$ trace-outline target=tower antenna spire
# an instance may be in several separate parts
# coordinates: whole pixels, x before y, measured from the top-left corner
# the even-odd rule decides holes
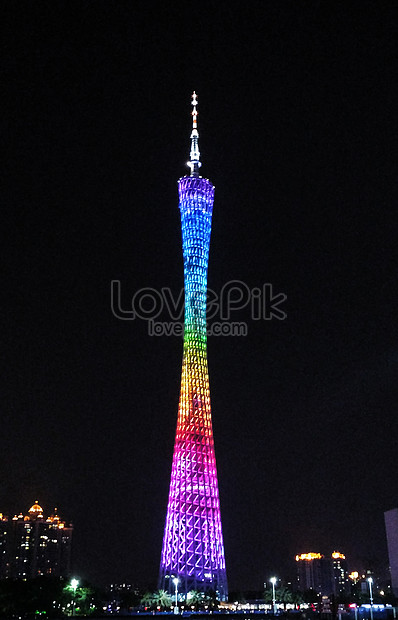
[[[199,147],[198,143],[199,135],[197,128],[197,119],[198,113],[196,107],[198,103],[197,96],[195,91],[193,91],[191,104],[193,107],[192,113],[193,121],[193,125],[191,134],[190,138],[191,142],[190,160],[187,164],[191,170],[191,176],[197,177],[199,168],[201,167]]]

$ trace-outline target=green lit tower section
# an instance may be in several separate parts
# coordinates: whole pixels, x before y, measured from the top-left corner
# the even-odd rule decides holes
[[[207,358],[206,298],[207,292],[207,275],[212,213],[214,198],[214,187],[210,181],[199,176],[200,160],[197,124],[197,97],[194,91],[192,98],[193,121],[189,167],[191,174],[180,179],[178,184],[182,231],[184,267],[185,307],[184,340],[180,397],[167,512],[160,566],[159,587],[175,594],[175,587],[183,599],[190,590],[198,590],[205,593],[214,591],[220,600],[226,600],[228,593],[212,423]]]

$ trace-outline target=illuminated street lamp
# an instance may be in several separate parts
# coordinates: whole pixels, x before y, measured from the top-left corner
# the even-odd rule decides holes
[[[76,579],[72,579],[70,584],[73,591],[72,608],[72,616],[75,616],[75,601],[76,591],[79,584],[79,581]]]
[[[270,580],[270,581],[272,585],[272,593],[273,611],[274,616],[276,612],[276,604],[275,589],[275,585],[277,581],[277,579],[276,577],[272,577]]]
[[[173,582],[175,586],[175,601],[174,614],[178,614],[178,589],[179,579],[174,577]]]
[[[372,577],[369,577],[367,580],[369,584],[370,600],[370,614],[371,620],[373,620],[373,598],[372,587],[373,581]]]

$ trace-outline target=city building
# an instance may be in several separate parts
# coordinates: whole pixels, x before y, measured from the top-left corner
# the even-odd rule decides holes
[[[192,97],[193,121],[189,167],[191,171],[190,176],[181,177],[178,184],[183,246],[185,301],[184,341],[180,397],[168,503],[159,574],[159,587],[173,594],[185,596],[191,590],[206,592],[215,591],[220,600],[227,600],[227,583],[211,413],[207,356],[207,339],[206,308],[208,260],[214,192],[214,187],[209,180],[199,176],[200,160],[197,124],[197,98],[195,92]]]
[[[310,553],[303,553],[295,557],[297,564],[297,581],[298,589],[303,592],[309,590],[313,590],[316,592],[321,593],[323,589],[322,582],[323,582],[322,573],[322,566],[321,562],[325,557],[319,553],[308,552]]]
[[[297,581],[298,589],[302,591],[312,590],[321,595],[330,596],[332,595],[337,596],[349,593],[349,585],[347,565],[345,555],[335,550],[329,557],[319,553],[303,553],[295,557],[297,565]]]
[[[391,580],[391,585],[394,595],[398,597],[398,508],[394,508],[384,513],[387,542]]]
[[[336,596],[348,594],[350,591],[350,584],[348,576],[348,571],[347,562],[344,554],[337,551],[334,551],[331,555],[332,581],[333,588],[332,593]]]
[[[0,579],[30,579],[43,575],[67,578],[70,574],[71,550],[72,533],[73,529],[72,525],[68,525],[62,520],[55,507],[54,513],[47,517],[44,516],[42,507],[36,501],[31,507],[26,515],[20,514],[10,518],[0,512]]]

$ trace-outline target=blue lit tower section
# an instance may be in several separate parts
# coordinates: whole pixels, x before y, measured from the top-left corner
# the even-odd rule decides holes
[[[219,600],[227,600],[227,583],[211,413],[207,356],[206,303],[208,261],[214,193],[214,188],[210,181],[199,176],[200,160],[197,124],[197,98],[195,92],[192,97],[193,121],[189,167],[191,174],[180,179],[178,183],[183,245],[185,301],[184,341],[180,397],[167,512],[160,566],[159,587],[174,594],[176,585],[181,598],[185,598],[189,591],[216,592]]]

